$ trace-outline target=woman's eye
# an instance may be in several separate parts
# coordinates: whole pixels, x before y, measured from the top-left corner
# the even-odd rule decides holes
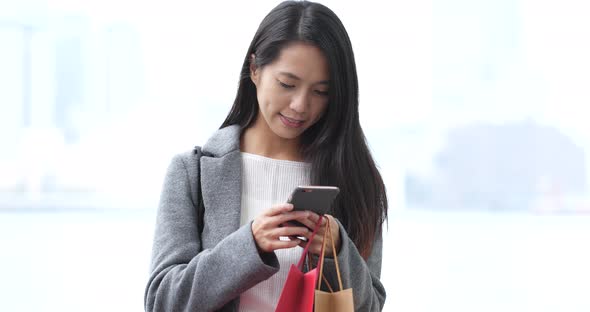
[[[289,89],[296,87],[293,85],[289,85],[284,83],[280,81],[279,80],[279,84],[284,88]]]
[[[326,96],[328,95],[328,91],[316,90],[314,91],[319,95]]]

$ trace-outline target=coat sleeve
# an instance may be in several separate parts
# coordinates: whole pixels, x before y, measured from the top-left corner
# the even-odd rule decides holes
[[[275,255],[265,256],[263,260],[258,252],[252,235],[250,223],[243,226],[222,240],[212,249],[203,249],[200,234],[197,226],[199,215],[196,210],[191,194],[195,189],[191,184],[199,182],[199,163],[189,153],[175,156],[168,168],[161,196],[156,219],[156,228],[152,248],[151,271],[145,291],[144,302],[146,311],[209,311],[219,309],[238,297],[243,292],[277,272],[279,265]]]
[[[348,288],[352,288],[354,301],[355,311],[381,311],[384,305],[386,296],[386,292],[380,280],[382,257],[382,231],[379,231],[373,243],[371,254],[366,261],[360,254],[341,223],[337,220],[339,225],[341,240],[341,245],[338,257],[338,262],[341,274],[344,289]],[[336,292],[338,289],[338,285],[335,266],[333,258],[326,257],[325,261],[324,274]]]

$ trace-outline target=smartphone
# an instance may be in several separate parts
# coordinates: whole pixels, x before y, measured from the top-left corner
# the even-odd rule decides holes
[[[334,186],[298,186],[292,192],[287,202],[294,205],[293,211],[298,211],[309,210],[321,215],[331,212],[331,207],[334,200],[337,196],[339,192],[339,188]],[[289,221],[292,225],[306,227],[307,226],[295,220]],[[305,241],[307,240],[302,237],[297,237]]]
[[[332,204],[339,192],[339,188],[334,186],[299,186],[294,189],[287,202],[294,205],[294,211],[301,210],[307,210],[312,211],[320,215],[330,212]]]

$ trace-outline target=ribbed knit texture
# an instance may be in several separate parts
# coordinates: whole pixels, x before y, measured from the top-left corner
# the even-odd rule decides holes
[[[310,185],[310,164],[299,162],[273,159],[249,153],[242,153],[241,226],[249,222],[269,208],[277,204],[285,203],[295,187],[301,185]],[[303,248],[295,247],[290,249],[282,249],[275,251],[280,264],[280,270],[270,278],[258,284],[241,295],[239,311],[247,312],[274,311],[291,265],[298,262]]]

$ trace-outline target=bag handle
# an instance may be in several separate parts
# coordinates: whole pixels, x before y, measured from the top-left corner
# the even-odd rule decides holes
[[[333,293],[334,292],[329,282],[326,278],[325,276],[321,276],[321,277],[329,290],[329,292]],[[313,267],[313,261],[312,257],[310,253],[307,254],[307,259],[309,267]],[[318,263],[317,261],[316,265],[319,265],[319,259],[318,257]]]
[[[317,222],[315,226],[311,236],[306,245],[303,252],[297,265],[298,268],[302,269],[302,266],[305,259],[305,257],[308,252],[309,247],[315,236],[319,227],[320,227],[322,219],[322,217],[320,217]]]
[[[339,268],[338,259],[336,250],[330,224],[330,220],[326,217],[327,221],[326,231],[323,238],[322,249],[319,261],[320,272],[319,273],[320,278],[318,278],[318,284],[317,289],[321,289],[322,281],[324,279],[323,272],[323,268],[325,256],[326,236],[329,236],[331,243],[333,254],[333,256],[336,268],[338,281],[341,292],[343,289],[341,274]],[[331,292],[333,292],[330,286],[329,288]]]

